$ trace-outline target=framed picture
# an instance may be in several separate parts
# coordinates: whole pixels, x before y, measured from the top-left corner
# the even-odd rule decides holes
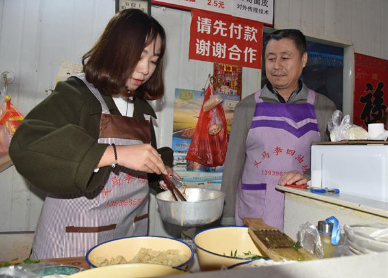
[[[116,0],[116,12],[118,12],[125,9],[131,9],[129,8],[139,9],[143,11],[149,15],[151,15],[151,0]]]

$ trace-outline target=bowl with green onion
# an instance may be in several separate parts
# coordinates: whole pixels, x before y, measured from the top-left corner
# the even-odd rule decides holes
[[[248,227],[243,227],[229,226],[227,227],[220,227],[212,228],[198,232],[193,238],[193,242],[196,248],[199,264],[202,271],[219,270],[239,263],[262,259],[268,259],[267,256],[262,254],[251,238],[248,232]]]

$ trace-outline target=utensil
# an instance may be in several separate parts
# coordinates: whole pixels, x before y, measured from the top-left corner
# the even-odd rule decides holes
[[[178,199],[175,194],[175,191],[179,197],[182,201],[187,201],[186,199],[180,191],[181,190],[177,189],[175,185],[172,181],[168,175],[162,173],[163,178],[167,186],[167,187],[170,191],[176,201],[178,201]]]
[[[310,187],[309,185],[305,184],[300,185],[292,184],[286,184],[283,186],[289,187],[302,189],[306,189],[310,190],[310,192],[319,194],[330,193],[339,194],[340,192],[340,190],[336,188],[329,188],[327,187],[323,188],[319,187]]]
[[[218,190],[214,190],[197,188],[185,188],[186,202],[178,202],[171,198],[172,193],[169,191],[164,191],[156,195],[159,210],[161,217],[164,221],[175,225],[192,227],[205,225],[213,222],[220,218],[223,208],[225,196],[224,192]]]
[[[178,189],[184,186],[184,183],[176,177],[175,176],[171,176],[171,179],[174,184]]]
[[[248,232],[252,239],[265,254],[271,259],[275,261],[292,260],[301,261],[314,260],[319,259],[301,246],[299,246],[288,236],[274,227],[272,227],[264,223],[263,219],[253,218],[245,218],[243,223],[249,227]]]

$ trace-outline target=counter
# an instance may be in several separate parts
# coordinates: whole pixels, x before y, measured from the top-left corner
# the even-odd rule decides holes
[[[218,271],[194,273],[189,275],[190,276],[185,275],[169,276],[176,278],[186,278],[190,277],[195,278],[203,278],[207,277],[218,278],[234,278],[238,277],[243,278],[265,278],[269,277],[274,278],[281,278],[285,277],[290,278],[319,278],[338,277],[345,278],[384,277],[388,277],[388,269],[387,265],[388,259],[388,252],[379,253],[357,256],[353,256],[319,260],[302,262],[280,265],[260,267],[256,267]]]
[[[341,227],[345,224],[349,225],[360,224],[388,223],[388,203],[360,197],[342,193],[338,194],[330,193],[320,194],[312,193],[307,189],[299,189],[277,185],[275,189],[285,192],[284,232],[296,241],[299,225],[309,222],[316,225],[319,220],[324,220],[329,217],[334,216],[339,220]]]
[[[197,265],[194,264],[191,269],[192,273],[188,276],[184,275],[168,276],[176,278],[203,278],[207,277],[216,278],[234,278],[238,277],[245,278],[259,278],[263,277],[279,278],[283,277],[292,278],[317,278],[338,277],[345,278],[349,277],[353,278],[376,277],[388,277],[388,269],[387,265],[388,259],[388,252],[378,253],[365,255],[344,257],[335,258],[293,263],[289,264],[281,265],[245,268],[205,272],[198,272]],[[54,262],[81,267],[88,268],[83,256],[78,258],[48,259],[46,261]]]

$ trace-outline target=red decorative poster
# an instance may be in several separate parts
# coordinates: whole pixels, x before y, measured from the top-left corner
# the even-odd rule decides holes
[[[242,67],[261,68],[262,45],[263,29],[263,23],[234,17],[231,16],[197,10],[192,10],[192,18],[190,30],[189,59],[192,59],[240,66]]]
[[[217,63],[214,63],[213,71],[213,75],[215,78],[215,82],[214,87],[217,93],[227,94],[232,95],[237,95],[240,97],[239,100],[241,99],[242,85],[242,67]]]
[[[355,87],[354,96],[353,119],[353,123],[366,129],[369,123],[384,122],[383,116],[384,118],[388,104],[388,60],[381,59],[356,53],[355,56]]]

